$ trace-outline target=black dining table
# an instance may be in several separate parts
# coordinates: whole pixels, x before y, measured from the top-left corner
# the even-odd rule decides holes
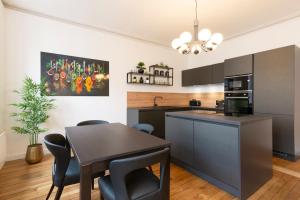
[[[66,127],[66,137],[72,150],[80,165],[80,200],[91,200],[91,189],[92,181],[91,179],[93,172],[100,171],[104,171],[108,169],[109,162],[115,159],[143,153],[170,147],[170,143],[164,140],[129,127],[120,123],[112,123],[108,124],[94,125],[82,126]],[[170,170],[168,167],[168,177],[170,177]]]

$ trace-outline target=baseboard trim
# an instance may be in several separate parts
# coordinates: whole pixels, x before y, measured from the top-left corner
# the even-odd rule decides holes
[[[11,154],[6,156],[6,162],[9,161],[17,160],[22,159],[24,159],[26,154],[26,152],[22,152],[22,153]],[[43,148],[44,153],[45,155],[50,154],[50,153],[47,148]]]
[[[284,167],[279,166],[275,165],[273,165],[273,170],[275,170],[288,175],[298,178],[300,178],[300,173],[286,168]]]

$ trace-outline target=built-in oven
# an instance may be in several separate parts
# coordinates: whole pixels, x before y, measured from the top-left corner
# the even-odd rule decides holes
[[[228,116],[236,116],[253,114],[253,95],[252,91],[244,92],[240,92],[234,91],[236,92],[231,92],[225,91],[225,97],[224,114]]]
[[[251,74],[247,74],[245,75],[241,75],[235,76],[225,77],[224,82],[224,90],[227,91],[239,91],[243,92],[252,91],[253,89],[253,75]]]

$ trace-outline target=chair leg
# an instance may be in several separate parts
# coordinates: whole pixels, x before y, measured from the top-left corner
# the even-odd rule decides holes
[[[94,190],[94,179],[92,179],[92,190]]]
[[[151,173],[153,173],[152,167],[149,165],[148,167]]]
[[[52,183],[51,187],[46,198],[46,200],[48,200],[54,188],[54,184]]]
[[[102,194],[100,194],[100,200],[104,200],[104,198]]]
[[[57,191],[55,198],[55,200],[59,200],[61,195],[64,188],[64,186],[60,186]]]

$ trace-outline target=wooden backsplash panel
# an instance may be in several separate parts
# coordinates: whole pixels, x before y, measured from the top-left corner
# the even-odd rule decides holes
[[[127,107],[142,107],[153,106],[153,98],[156,96],[160,96],[164,98],[162,99],[157,99],[156,103],[160,106],[186,106],[189,104],[189,100],[193,99],[197,99],[202,101],[202,106],[209,107],[214,107],[215,105],[216,100],[224,99],[224,93],[222,92],[210,93],[172,93],[152,92],[127,92]]]
[[[188,99],[194,99],[201,100],[202,106],[207,107],[214,107],[216,104],[216,100],[223,100],[224,98],[224,93],[222,92],[215,92],[213,93],[190,93],[190,98]]]

